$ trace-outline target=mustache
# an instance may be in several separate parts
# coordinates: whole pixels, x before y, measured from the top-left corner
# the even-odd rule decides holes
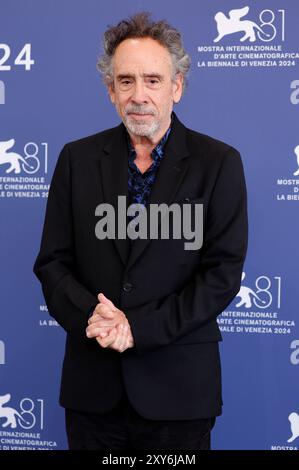
[[[145,115],[148,114],[155,116],[156,114],[156,112],[152,109],[149,108],[149,109],[142,106],[132,105],[131,105],[125,109],[125,111],[126,115],[135,114]]]

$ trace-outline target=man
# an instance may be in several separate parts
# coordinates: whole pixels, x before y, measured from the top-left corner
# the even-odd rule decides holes
[[[173,112],[173,105],[181,99],[190,62],[183,48],[180,33],[164,21],[152,22],[147,13],[139,13],[106,30],[104,43],[105,49],[99,65],[111,99],[122,121],[117,127],[65,145],[59,157],[51,184],[40,251],[33,270],[40,280],[50,313],[67,332],[66,346],[61,385],[60,404],[66,408],[66,426],[70,449],[210,449],[210,432],[217,416],[221,414],[221,375],[218,342],[222,339],[216,319],[238,292],[247,245],[247,224],[246,191],[241,160],[237,151],[226,144],[186,128]],[[125,196],[129,204],[140,204],[144,209],[154,204],[203,205],[203,244],[199,250],[185,250],[185,238],[153,238],[105,237],[98,234],[97,227],[100,204],[105,203],[116,209],[119,196]]]

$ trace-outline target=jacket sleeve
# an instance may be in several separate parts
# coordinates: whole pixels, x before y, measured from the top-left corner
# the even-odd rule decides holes
[[[71,187],[71,174],[69,148],[67,143],[60,153],[52,178],[47,204],[40,250],[34,265],[33,271],[41,282],[43,292],[49,312],[68,333],[78,336],[82,339],[87,339],[85,333],[89,310],[98,303],[97,298],[86,289],[76,278],[74,264],[74,250]]]
[[[184,286],[180,292],[175,292],[163,298],[126,310],[125,312],[131,327],[137,353],[142,354],[168,344],[216,319],[219,314],[225,309],[239,291],[243,266],[247,248],[248,229],[247,214],[247,193],[242,163],[240,155],[235,149],[230,148],[224,157],[214,186],[209,205],[204,231],[204,235],[200,265],[190,283]]]

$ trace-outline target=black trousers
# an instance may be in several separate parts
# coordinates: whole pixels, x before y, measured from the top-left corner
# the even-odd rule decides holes
[[[129,450],[133,449],[144,450],[210,450],[210,432],[215,423],[215,418],[188,420],[149,420],[139,415],[131,405],[125,392],[120,402],[110,411],[103,414],[88,413],[69,409],[65,410],[67,438],[70,450]]]

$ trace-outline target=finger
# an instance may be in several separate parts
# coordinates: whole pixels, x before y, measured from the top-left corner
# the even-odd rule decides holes
[[[124,351],[129,348],[132,347],[131,342],[131,338],[129,330],[129,326],[128,328],[127,335],[126,334],[125,342],[123,346],[123,351]]]
[[[134,341],[130,327],[128,329],[128,337],[127,335],[128,340],[127,342],[126,349],[128,348],[132,348],[134,345]]]
[[[110,318],[105,318],[98,314],[95,315],[89,318],[88,323],[88,325],[90,325],[94,324],[98,322],[105,324],[113,324],[111,323],[115,321],[115,316]]]
[[[95,308],[95,312],[100,314],[106,311],[112,311],[111,307],[109,307],[109,306],[102,303],[98,303]]]
[[[98,304],[95,309],[96,314],[100,315],[102,317],[109,318],[113,318],[117,312],[117,309],[112,310],[111,307],[108,306],[103,304]]]
[[[98,342],[103,348],[107,348],[109,346],[115,341],[117,334],[117,332],[115,328],[114,328],[106,338],[102,338],[98,337],[96,338]]]
[[[88,324],[87,328],[91,329],[97,327],[110,327],[110,328],[115,326],[120,322],[116,320],[118,319],[106,319],[98,317],[97,321],[94,321]]]
[[[110,310],[105,310],[107,311],[103,311],[100,315],[100,317],[105,319],[112,320],[116,318],[116,313],[118,312],[113,312]]]
[[[122,352],[126,349],[126,345],[128,340],[128,325],[123,323],[119,325],[119,329],[120,331],[119,335],[116,339],[115,343],[113,343],[113,347],[118,348],[116,349],[120,352]]]
[[[103,314],[99,311],[96,313],[88,319],[88,325],[90,325],[94,324],[98,322],[106,323],[107,324],[111,324],[112,322],[116,322],[118,315],[114,314],[112,315],[108,313],[103,313]]]
[[[115,340],[112,346],[114,349],[120,352],[120,350],[123,340],[123,327],[124,325],[122,323],[118,325],[117,330],[117,335]]]
[[[98,336],[102,338],[107,337],[111,332],[112,328],[101,328],[99,331],[99,332]]]
[[[108,328],[101,328],[100,331],[99,336],[103,338],[108,336],[111,332],[112,328],[110,327],[106,327]]]
[[[91,325],[86,328],[86,336],[89,338],[93,338],[98,336],[102,334],[101,333],[109,331],[108,332],[114,328],[115,328],[115,325],[110,325],[106,327]]]
[[[125,349],[130,348],[132,348],[134,345],[134,340],[133,338],[131,329],[129,323],[128,325],[127,342],[125,348]]]
[[[129,325],[127,324],[125,324],[124,327],[123,344],[122,342],[121,348],[121,352],[123,352],[126,348],[127,350],[129,338]]]
[[[100,293],[98,296],[98,298],[99,302],[104,304],[115,310],[116,308],[112,301],[106,297],[103,293]]]

